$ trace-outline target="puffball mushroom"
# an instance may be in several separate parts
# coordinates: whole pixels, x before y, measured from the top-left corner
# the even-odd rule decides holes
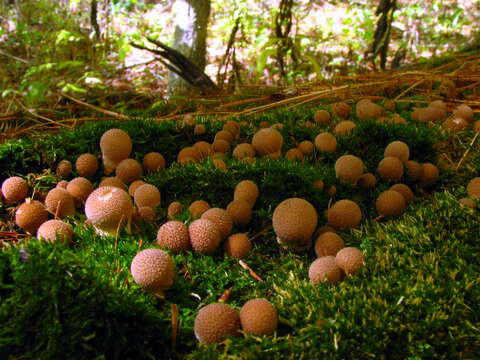
[[[226,210],[231,216],[235,226],[239,227],[243,227],[249,224],[252,218],[252,205],[248,201],[240,199],[241,200],[234,200],[228,204]]]
[[[344,279],[344,274],[341,268],[336,264],[334,256],[325,256],[317,258],[310,266],[308,274],[311,283],[315,285],[324,282],[331,283],[335,283],[339,282]]]
[[[163,170],[165,167],[165,160],[163,156],[159,153],[157,152],[148,152],[143,158],[142,163],[143,167],[146,172],[154,172]]]
[[[347,274],[352,275],[356,273],[364,264],[364,259],[363,254],[358,248],[354,247],[345,247],[338,252],[335,257],[335,261],[338,267],[339,267]]]
[[[87,218],[94,227],[98,233],[115,236],[121,227],[130,220],[133,213],[133,204],[131,199],[127,192],[116,187],[105,186],[98,188],[91,193],[88,197],[85,204],[85,214]]]
[[[48,220],[43,223],[37,230],[37,238],[45,240],[50,242],[54,242],[58,241],[61,242],[71,243],[73,238],[73,231],[72,226],[60,220]]]
[[[48,220],[48,212],[45,207],[42,203],[36,200],[27,199],[26,201],[19,206],[15,213],[15,222],[17,226],[30,233],[35,234],[40,226],[46,221]]]
[[[120,161],[125,159],[129,157],[132,150],[132,141],[130,137],[126,132],[118,128],[114,128],[107,131],[101,136],[100,141],[100,146],[102,154],[103,163],[105,170],[105,174],[108,175],[112,173],[115,169],[117,165]]]
[[[414,198],[414,195],[411,189],[408,185],[404,184],[396,184],[392,186],[391,186],[389,190],[393,190],[399,192],[405,199],[407,207],[413,200]]]
[[[97,172],[98,168],[98,161],[96,157],[92,154],[88,153],[85,153],[80,155],[77,159],[75,163],[75,167],[77,172],[79,176],[84,177],[88,177],[92,176]]]
[[[384,151],[384,157],[387,157],[391,156],[396,157],[404,163],[405,163],[409,160],[410,152],[409,148],[407,144],[401,141],[393,141],[387,145]]]
[[[190,224],[188,228],[190,240],[193,249],[198,252],[205,254],[212,254],[217,248],[221,241],[221,235],[220,231],[218,227],[215,223],[210,220],[206,219],[197,219]]]
[[[422,187],[428,187],[434,184],[437,180],[439,176],[439,170],[437,166],[431,163],[424,163],[420,166],[422,166],[421,174],[419,180],[419,185]]]
[[[345,183],[356,184],[358,180],[363,173],[365,168],[363,161],[359,158],[353,155],[344,155],[337,159],[334,167],[335,169],[336,177]]]
[[[75,200],[75,203],[77,207],[84,203],[87,198],[93,190],[93,186],[91,182],[87,179],[83,177],[76,177],[69,182],[66,189]]]
[[[194,128],[194,135],[197,136],[201,136],[205,134],[206,132],[206,128],[204,124],[196,124]]]
[[[314,149],[314,145],[313,142],[309,141],[303,141],[296,147],[305,155],[307,155],[312,153]]]
[[[234,149],[232,154],[233,156],[234,157],[238,159],[242,159],[246,157],[251,158],[255,157],[255,149],[251,144],[247,143],[242,143],[237,145]]]
[[[183,206],[180,202],[176,201],[174,201],[170,203],[167,209],[167,217],[170,219],[172,219],[179,215],[183,210]]]
[[[192,202],[189,207],[188,209],[190,214],[192,218],[200,218],[203,213],[209,209],[210,209],[210,205],[207,201],[201,200],[197,200],[193,202]]]
[[[475,201],[470,198],[467,197],[459,199],[459,203],[462,207],[463,206],[473,209],[477,206],[476,205]]]
[[[448,119],[443,122],[442,127],[447,130],[454,131],[459,131],[463,130],[469,126],[469,124],[465,119],[458,117],[454,117]]]
[[[323,132],[316,136],[315,141],[315,147],[321,152],[330,153],[336,151],[337,141],[335,137],[335,136],[330,133],[326,132]]]
[[[189,250],[191,246],[190,244],[189,233],[187,226],[183,223],[179,221],[169,221],[161,225],[157,233],[157,245],[162,248],[166,248],[176,253],[177,253]]]
[[[197,141],[193,146],[200,154],[200,159],[204,159],[213,153],[212,145],[205,141]]]
[[[242,233],[236,233],[238,234],[233,234],[229,236],[226,240],[224,248],[225,248],[225,252],[228,256],[240,259],[244,257],[249,253],[252,248],[251,242],[247,235]]]
[[[345,120],[346,121],[342,121],[337,124],[334,129],[334,133],[337,135],[347,135],[352,133],[356,126],[356,125],[353,121]]]
[[[321,125],[327,125],[330,123],[331,119],[330,113],[328,111],[324,110],[319,110],[314,113],[314,117],[313,117],[316,124]]]
[[[309,248],[311,244],[311,238],[316,228],[318,222],[317,213],[313,205],[304,199],[298,198],[289,198],[278,204],[273,213],[272,220],[273,229],[277,237],[278,242],[286,247],[295,251],[302,251]]]
[[[296,148],[292,148],[285,153],[285,158],[289,160],[299,160],[299,161],[303,160],[304,155],[303,154],[300,150]]]
[[[117,166],[115,170],[115,175],[119,178],[127,185],[136,180],[140,179],[143,175],[143,170],[142,166],[138,160],[128,158],[120,161]]]
[[[222,131],[217,132],[214,138],[214,141],[219,140],[224,140],[228,142],[230,144],[232,144],[234,140],[234,136],[230,131],[224,130],[220,130]]]
[[[142,185],[147,184],[142,180],[135,180],[129,185],[128,190],[129,195],[133,197],[136,190]]]
[[[225,340],[229,336],[238,336],[241,325],[239,316],[235,310],[228,305],[223,303],[212,303],[201,308],[196,317],[194,323],[194,332],[197,339],[200,343],[207,344],[219,343]]]
[[[116,177],[104,177],[100,182],[98,186],[98,187],[107,186],[112,186],[117,187],[123,190],[127,189],[126,188],[126,186],[120,178]]]
[[[410,160],[405,163],[406,176],[406,180],[407,178],[408,182],[413,183],[417,182],[421,175],[422,169],[422,165],[417,162],[413,160]]]
[[[177,162],[182,163],[187,159],[191,159],[195,162],[199,161],[201,159],[201,155],[197,149],[192,146],[190,147],[186,147],[180,150],[180,151],[177,156]]]
[[[72,169],[72,165],[70,161],[66,160],[62,160],[57,164],[56,171],[56,175],[60,177],[66,177],[71,174]]]
[[[252,139],[252,145],[259,154],[264,155],[276,153],[280,152],[283,144],[283,137],[280,132],[272,128],[265,128],[260,130],[255,133]]]
[[[391,156],[387,156],[378,163],[377,172],[383,180],[396,182],[400,181],[403,176],[404,170],[404,166],[402,162],[399,158]]]
[[[385,110],[381,106],[374,103],[369,99],[362,99],[357,103],[356,108],[356,115],[359,119],[364,120],[373,120],[385,114]]]
[[[201,215],[201,219],[207,219],[211,221],[216,224],[220,232],[221,240],[225,239],[231,232],[233,227],[233,221],[232,217],[225,209],[219,208],[210,208]]]
[[[343,119],[348,119],[351,113],[351,106],[349,105],[345,102],[339,102],[332,105],[332,112],[337,116]]]
[[[248,202],[253,207],[259,195],[259,189],[255,182],[251,180],[242,180],[235,186],[234,191],[234,200],[244,200]]]
[[[475,177],[468,182],[466,190],[467,190],[468,195],[472,198],[476,199],[480,199],[480,177]]]
[[[233,120],[227,120],[223,127],[223,130],[227,130],[227,131],[231,132],[234,137],[234,138],[238,138],[240,134],[240,124],[237,122]]]
[[[2,184],[1,189],[3,195],[8,202],[14,203],[18,203],[24,200],[27,196],[29,188],[27,182],[22,178],[17,176],[13,176],[4,180]]]
[[[45,201],[45,205],[47,210],[52,214],[57,217],[61,219],[74,213],[75,213],[75,206],[73,198],[67,190],[57,187],[50,190],[47,194]]]
[[[216,152],[226,153],[230,152],[231,148],[230,143],[229,144],[226,140],[220,139],[219,140],[215,140],[212,145],[213,150]]]
[[[156,216],[156,214],[155,210],[148,206],[143,206],[136,209],[136,216],[137,216],[141,219],[146,222],[151,223],[155,220]]]
[[[335,256],[338,252],[340,250],[344,247],[344,242],[342,238],[337,234],[333,232],[328,231],[323,233],[318,236],[315,242],[315,252],[317,257],[328,256]]]
[[[456,107],[453,111],[453,115],[456,117],[462,118],[468,122],[469,123],[473,122],[474,117],[474,113],[471,107],[465,104],[461,104]]]
[[[150,248],[138,252],[132,260],[130,268],[132,276],[135,282],[148,292],[155,293],[162,292],[170,288],[173,283],[174,275],[174,265],[171,256],[166,252],[160,249]]]
[[[245,333],[256,335],[271,335],[277,330],[278,324],[278,317],[277,310],[271,302],[263,298],[257,298],[247,301],[240,310],[239,316],[242,329]]]
[[[336,229],[350,229],[355,227],[359,225],[362,218],[362,214],[359,206],[352,200],[345,199],[338,201],[329,208],[327,212],[328,224]]]
[[[371,173],[365,173],[360,176],[357,183],[359,186],[365,189],[371,189],[375,187],[377,182],[376,176]]]
[[[397,191],[393,190],[388,190],[379,194],[376,200],[375,206],[378,213],[383,216],[390,217],[394,217],[398,216],[403,213],[405,209],[407,204],[405,199],[403,195]]]
[[[154,209],[161,204],[161,197],[160,192],[156,186],[149,184],[143,184],[136,189],[134,193],[134,202],[137,207],[141,207],[146,206],[150,207]]]

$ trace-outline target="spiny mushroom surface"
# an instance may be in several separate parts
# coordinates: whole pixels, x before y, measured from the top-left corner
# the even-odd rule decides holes
[[[115,169],[118,163],[122,160],[128,158],[132,150],[132,141],[130,137],[126,132],[118,128],[114,128],[107,131],[101,136],[100,141],[100,146],[102,154],[102,157],[106,175],[111,174]]]
[[[132,261],[130,268],[132,276],[135,282],[147,291],[154,293],[161,292],[171,287],[174,279],[174,265],[171,256],[166,252],[160,249],[150,248],[141,251],[136,254]]]
[[[75,163],[75,167],[78,174],[78,176],[84,177],[88,177],[92,176],[97,172],[98,168],[98,161],[96,157],[92,154],[88,153],[85,153],[80,155],[77,159]]]
[[[278,317],[277,310],[271,302],[263,298],[256,298],[248,301],[241,307],[239,315],[242,329],[248,334],[261,335],[271,335],[276,331],[278,324]]]
[[[272,220],[273,228],[277,236],[279,243],[295,251],[301,251],[307,249],[311,244],[311,237],[316,228],[318,222],[317,213],[313,205],[304,199],[298,198],[289,198],[278,204],[273,213]]]
[[[177,253],[189,250],[191,246],[190,243],[189,234],[187,226],[183,223],[179,221],[169,221],[161,225],[157,233],[157,245],[160,247],[169,249],[174,252]]]
[[[37,233],[37,238],[45,240],[51,242],[55,242],[57,241],[62,242],[71,243],[73,238],[73,231],[72,226],[60,220],[47,220],[38,228]]]
[[[233,227],[233,221],[232,217],[225,209],[219,208],[210,208],[201,215],[201,219],[207,219],[211,221],[216,224],[220,232],[221,240],[225,239],[231,232]]]
[[[238,336],[241,325],[239,316],[235,310],[228,305],[223,303],[212,303],[201,308],[196,317],[194,323],[194,333],[197,339],[200,343],[207,344],[219,343],[226,339],[229,336]]]
[[[211,254],[215,252],[221,241],[221,235],[220,231],[218,227],[215,223],[210,220],[206,219],[197,219],[190,224],[188,228],[190,240],[193,249],[198,252],[205,254]]]
[[[91,193],[87,199],[85,205],[85,214],[91,223],[100,234],[116,235],[120,228],[129,221],[133,213],[133,204],[131,199],[127,192],[116,187],[105,186],[98,188]]]
[[[183,206],[180,202],[176,201],[174,201],[170,203],[167,209],[167,217],[170,219],[172,219],[179,215],[183,210]]]
[[[66,189],[70,194],[76,201],[77,208],[81,203],[82,205],[93,190],[93,186],[91,182],[87,179],[83,177],[76,177],[69,182]]]
[[[57,187],[50,190],[47,194],[45,201],[45,205],[48,211],[55,216],[61,219],[67,216],[71,215],[75,213],[75,206],[73,198],[67,190]]]
[[[56,175],[60,177],[65,177],[69,176],[72,170],[72,165],[70,161],[66,160],[62,160],[57,164],[56,171]]]
[[[119,178],[114,176],[109,176],[111,177],[103,177],[98,186],[98,187],[107,186],[112,186],[117,187],[123,190],[126,190],[126,186]]]
[[[134,195],[134,202],[137,207],[141,207],[146,206],[150,207],[154,209],[161,204],[161,197],[160,192],[157,187],[151,184],[142,184],[135,190]]]
[[[143,176],[143,169],[141,164],[137,160],[128,158],[120,161],[117,166],[115,170],[116,177],[120,178],[127,186],[132,182],[139,179]]]
[[[228,204],[226,210],[231,216],[236,227],[243,227],[249,224],[252,218],[252,209],[251,205],[248,201],[239,199],[241,200],[234,200]]]
[[[38,229],[44,222],[48,220],[48,212],[45,207],[42,203],[36,200],[27,199],[27,201],[21,204],[18,208],[15,213],[15,222],[19,227],[28,232],[35,235]]]
[[[2,184],[1,190],[6,200],[12,203],[18,203],[24,200],[27,196],[29,187],[26,181],[22,178],[17,176],[6,178]]]
[[[210,209],[210,205],[207,201],[203,200],[197,200],[193,202],[192,202],[189,207],[188,209],[190,214],[192,218],[200,218],[203,213],[209,209]]]
[[[364,259],[363,254],[358,248],[354,247],[345,247],[338,252],[335,257],[335,261],[338,267],[339,267],[347,274],[352,275],[356,273],[364,264]]]

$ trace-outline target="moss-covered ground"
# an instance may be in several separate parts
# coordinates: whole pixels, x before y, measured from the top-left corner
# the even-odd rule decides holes
[[[197,164],[178,165],[174,162],[179,149],[199,140],[212,142],[215,132],[222,128],[222,122],[206,117],[196,120],[207,125],[207,133],[200,138],[174,121],[158,122],[146,120],[91,122],[73,130],[15,140],[0,146],[0,181],[11,175],[25,176],[36,191],[46,191],[58,181],[53,170],[60,159],[74,160],[81,153],[90,152],[100,156],[99,139],[103,132],[112,127],[122,128],[131,135],[134,145],[134,157],[140,160],[145,153],[156,150],[165,156],[168,166],[163,172],[146,175],[145,180],[159,187],[163,199],[157,224],[136,226],[130,235],[123,231],[118,238],[97,236],[81,214],[68,219],[75,227],[74,245],[50,244],[27,237],[16,243],[4,241],[0,254],[0,359],[302,359],[480,359],[480,265],[479,256],[480,212],[460,206],[458,200],[466,195],[465,187],[468,181],[480,173],[479,145],[474,144],[460,166],[456,167],[475,135],[472,129],[449,135],[438,126],[411,122],[407,125],[355,121],[358,125],[351,135],[339,136],[337,151],[329,155],[314,153],[299,161],[259,159],[250,165],[228,156],[224,158],[229,170],[220,172],[209,159]],[[253,239],[254,248],[244,260],[264,281],[257,281],[233,259],[225,257],[221,248],[212,256],[191,252],[173,256],[176,268],[175,283],[162,299],[149,295],[134,283],[129,270],[130,262],[139,249],[153,246],[158,228],[171,201],[181,201],[186,208],[192,200],[205,199],[214,207],[225,207],[233,198],[233,187],[244,178],[254,180],[261,189],[252,222],[245,230]],[[334,200],[353,199],[361,205],[364,219],[358,228],[340,233],[347,245],[358,247],[364,251],[365,265],[360,272],[338,284],[312,285],[308,279],[308,267],[315,258],[314,251],[296,254],[280,249],[270,226],[273,210],[280,201],[293,196],[306,198],[318,209],[320,225],[326,224],[325,211]],[[442,174],[435,186],[427,190],[415,188],[415,200],[400,217],[376,222],[375,197],[391,185],[381,181],[374,190],[367,191],[337,182],[333,168],[336,158],[347,153],[362,157],[369,171],[373,173],[386,145],[393,140],[402,140],[410,146],[411,159],[438,164]],[[266,297],[277,307],[280,320],[278,331],[270,337],[243,336],[210,346],[198,344],[193,333],[193,322],[198,309],[217,300],[228,288],[233,288],[228,301],[236,310],[252,297]],[[283,124],[284,152],[304,140],[313,140],[318,133],[331,127],[305,127],[304,122],[311,119],[316,107],[299,110],[282,110],[236,119],[251,124],[242,128],[240,142],[249,142],[261,121]],[[179,312],[179,331],[176,343],[172,343],[172,307],[175,303]],[[336,195],[330,195],[312,185],[318,179],[337,187]],[[12,212],[4,203],[0,209],[4,230],[9,228]],[[188,210],[179,219],[189,222]],[[91,181],[99,182],[100,174]]]

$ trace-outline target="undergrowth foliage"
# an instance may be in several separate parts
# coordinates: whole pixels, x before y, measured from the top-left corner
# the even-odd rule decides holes
[[[447,185],[453,174],[445,170],[437,188],[422,193],[400,218],[383,222],[375,222],[374,200],[391,185],[383,182],[370,192],[336,182],[333,168],[336,158],[347,153],[361,156],[370,172],[374,172],[385,147],[390,141],[401,140],[409,144],[412,160],[437,162],[437,143],[446,139],[445,133],[421,124],[397,125],[358,121],[354,134],[338,137],[338,151],[333,155],[310,154],[302,161],[256,159],[252,166],[230,157],[226,157],[227,171],[219,171],[210,160],[182,166],[174,163],[179,149],[198,140],[211,141],[223,123],[202,117],[208,132],[200,138],[193,136],[192,129],[171,121],[156,123],[149,120],[92,122],[72,131],[9,142],[0,147],[1,176],[39,172],[46,168],[54,172],[55,164],[62,159],[74,161],[79,154],[89,152],[99,155],[98,141],[105,130],[116,127],[126,130],[134,142],[134,157],[139,160],[149,151],[158,151],[166,157],[167,167],[164,171],[147,175],[144,180],[159,187],[162,195],[161,213],[174,199],[187,207],[194,200],[205,199],[214,207],[225,207],[233,198],[233,189],[240,180],[249,179],[259,184],[260,196],[255,206],[252,223],[246,228],[233,230],[255,235],[253,251],[244,259],[265,281],[257,282],[234,260],[224,256],[221,249],[211,256],[191,252],[172,254],[176,269],[174,285],[161,300],[144,292],[131,279],[130,264],[138,250],[154,246],[158,225],[134,227],[132,234],[121,233],[118,238],[98,236],[79,214],[68,219],[75,227],[74,245],[49,244],[32,239],[0,252],[0,358],[21,357],[36,359],[68,358],[143,359],[153,358],[222,359],[312,359],[320,357],[328,359],[476,359],[480,353],[480,340],[478,306],[480,298],[478,247],[480,216],[477,210],[461,207],[456,200],[464,195],[464,187]],[[359,228],[341,233],[347,246],[356,246],[363,250],[366,263],[359,273],[338,284],[313,286],[308,280],[308,267],[315,257],[313,250],[301,255],[280,249],[270,225],[274,207],[287,197],[301,197],[310,201],[318,210],[320,226],[326,223],[324,213],[330,202],[346,198],[356,200],[361,206],[364,220]],[[269,337],[246,335],[214,345],[199,345],[192,331],[196,314],[202,306],[215,302],[228,287],[233,289],[228,303],[238,310],[248,300],[255,297],[267,297],[278,310],[280,323],[276,335]],[[330,128],[316,126],[309,130],[302,124],[311,118],[314,109],[273,112],[242,119],[255,125],[242,128],[241,141],[249,142],[260,122],[283,123],[284,151],[304,140],[313,140],[318,133]],[[178,305],[180,324],[176,347],[172,347],[171,304]],[[318,179],[337,187],[337,193],[331,196],[311,185]],[[477,175],[480,163],[475,155],[463,174],[466,179]],[[187,223],[192,220],[186,209],[179,218]],[[7,209],[2,208],[3,216],[8,216]]]

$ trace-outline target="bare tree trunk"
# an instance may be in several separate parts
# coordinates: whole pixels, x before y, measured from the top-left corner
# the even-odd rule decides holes
[[[201,70],[204,70],[206,63],[206,43],[208,20],[210,9],[210,0],[177,0],[174,6],[175,30],[173,48],[181,53],[185,56]],[[168,92],[169,96],[181,95],[182,96],[188,95],[194,92],[195,88],[173,72],[169,72]]]

